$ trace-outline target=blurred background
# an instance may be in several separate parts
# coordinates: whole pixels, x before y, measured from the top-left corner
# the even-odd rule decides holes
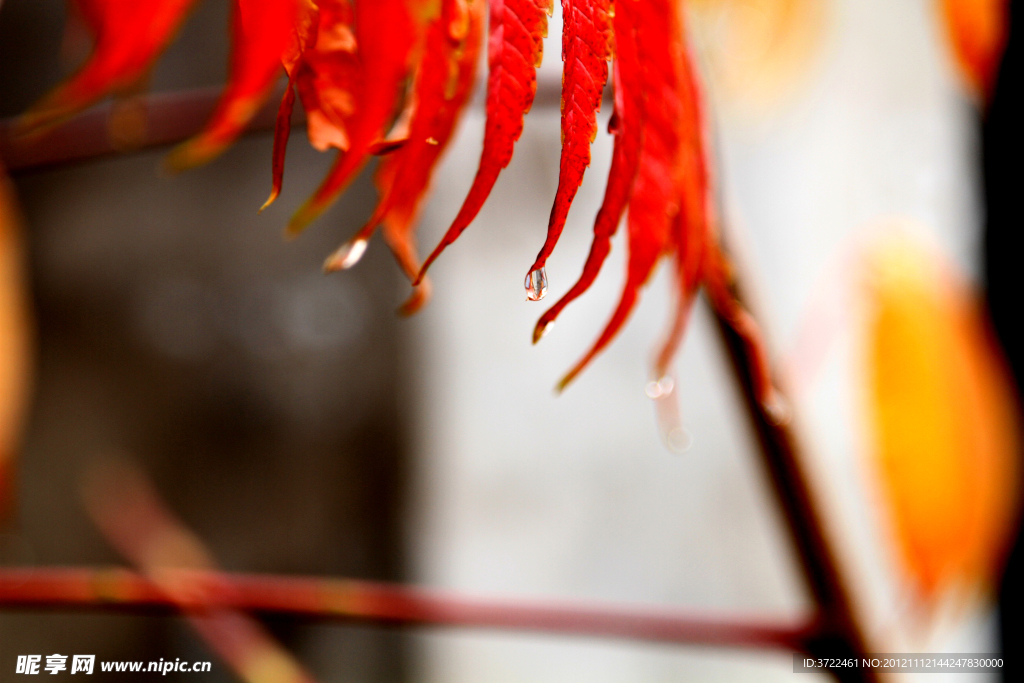
[[[560,13],[556,7],[541,69],[541,92],[512,161],[476,222],[433,268],[434,299],[410,321],[394,315],[408,286],[379,239],[355,269],[324,277],[320,262],[368,218],[376,197],[367,173],[299,240],[283,242],[283,226],[332,161],[293,135],[281,200],[257,217],[270,185],[270,134],[250,134],[208,167],[169,178],[157,172],[163,149],[14,175],[25,220],[36,342],[35,384],[17,475],[17,521],[2,537],[0,563],[101,566],[121,563],[83,512],[82,474],[95,459],[117,453],[141,464],[166,500],[228,570],[400,580],[488,595],[638,602],[706,613],[787,620],[808,614],[810,601],[707,308],[699,304],[675,372],[689,447],[681,454],[664,448],[646,387],[651,351],[668,323],[671,300],[664,272],[648,286],[639,309],[614,345],[561,397],[553,385],[596,337],[623,283],[624,245],[620,235],[599,281],[536,347],[529,338],[543,305],[524,301],[521,278],[542,240],[557,178]],[[730,18],[700,0],[692,27],[709,88],[729,242],[754,284],[754,307],[780,363],[812,381],[791,388],[798,429],[813,458],[808,464],[871,641],[879,652],[994,652],[1000,647],[993,596],[943,604],[924,619],[914,608],[891,536],[866,435],[861,340],[841,272],[860,243],[889,220],[915,224],[970,282],[982,283],[984,205],[980,114],[958,82],[934,1],[809,0],[775,61],[765,60],[755,39],[765,2]],[[790,680],[790,655],[485,632],[304,624],[281,619],[268,624],[320,681],[535,681]],[[180,619],[137,616],[0,612],[0,667],[26,652],[95,652],[101,659],[212,659]],[[63,34],[62,0],[4,0],[0,12],[0,117],[14,117],[66,75],[83,56]],[[224,82],[228,2],[204,0],[152,74],[153,91],[174,91]],[[420,227],[421,253],[436,243],[464,198],[479,159],[483,127],[482,97],[477,96],[445,158]],[[552,298],[569,289],[585,258],[611,155],[606,104],[590,168],[548,269]],[[820,303],[844,312],[821,363],[807,369],[795,352]],[[744,20],[753,27],[739,43],[725,40]],[[232,680],[217,664],[208,680]]]

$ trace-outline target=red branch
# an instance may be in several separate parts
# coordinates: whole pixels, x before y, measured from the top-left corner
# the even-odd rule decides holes
[[[813,656],[832,658],[858,657],[868,651],[866,639],[854,609],[853,600],[834,549],[834,542],[828,531],[805,468],[805,457],[791,416],[773,416],[760,398],[755,378],[757,369],[744,341],[730,322],[716,313],[717,327],[725,346],[733,375],[741,391],[746,410],[760,446],[760,454],[793,540],[804,575],[821,616],[816,637],[805,642]],[[873,683],[879,679],[873,669],[849,668],[830,672],[840,681]]]
[[[145,148],[171,145],[189,138],[201,131],[215,108],[223,88],[213,87],[189,91],[153,94],[140,98],[146,117],[146,130],[140,139],[134,142],[130,151],[120,147],[110,138],[108,126],[115,104],[107,103],[92,107],[51,132],[37,139],[19,139],[12,135],[14,121],[0,121],[0,156],[9,171],[18,171],[82,161]],[[249,124],[248,131],[273,129],[277,105],[272,96],[272,105],[265,105]],[[293,119],[293,124],[304,123],[305,117],[301,114]]]
[[[364,620],[390,623],[495,628],[709,646],[724,646],[805,651],[807,641],[817,633],[813,620],[787,624],[683,616],[662,610],[466,598],[447,592],[357,580],[166,570],[174,581],[192,582],[197,588],[195,595],[217,596],[217,602],[192,605],[173,599],[142,575],[123,569],[58,568],[50,569],[0,569],[0,608],[59,609],[79,608],[176,612],[182,609],[227,608],[259,613],[327,620]]]
[[[111,141],[107,126],[114,105],[107,103],[93,107],[37,140],[25,141],[13,137],[14,120],[0,120],[0,159],[10,173],[90,160],[141,149],[174,145],[200,132],[212,113],[222,90],[221,86],[185,91],[152,94],[141,98],[147,115],[145,135],[128,151]],[[281,89],[274,94],[247,127],[247,132],[273,131]],[[559,101],[560,85],[549,80],[539,80],[535,105],[552,106]],[[296,110],[291,122],[293,126],[305,125],[305,114],[301,107]]]

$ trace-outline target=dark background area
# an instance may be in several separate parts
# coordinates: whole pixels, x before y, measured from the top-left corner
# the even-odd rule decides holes
[[[987,295],[992,321],[1004,348],[1018,386],[1024,386],[1024,328],[1020,321],[1021,304],[1020,237],[1022,220],[1021,205],[1021,165],[1022,161],[1021,128],[1024,123],[1024,110],[1021,106],[1022,81],[1021,64],[1022,3],[1014,0],[1011,4],[1011,28],[1009,40],[1000,70],[996,90],[983,127],[983,143],[986,210],[985,263]],[[1023,539],[1019,531],[1006,567],[1000,590],[1000,618],[1002,651],[1007,654],[1005,680],[1020,680],[1024,672],[1024,662],[1018,657],[1024,637],[1024,592],[1019,581],[1024,568]]]
[[[312,151],[301,134],[292,138],[283,199],[258,218],[255,211],[270,189],[270,136],[256,135],[245,138],[211,166],[170,179],[157,173],[162,150],[15,177],[26,217],[38,338],[37,383],[20,471],[16,561],[46,565],[121,564],[85,517],[78,488],[83,471],[99,456],[122,454],[141,463],[173,510],[204,540],[224,567],[230,570],[405,579],[401,539],[408,416],[406,332],[393,312],[408,290],[386,250],[372,247],[358,269],[331,277],[320,276],[319,263],[367,217],[375,196],[366,176],[307,234],[292,244],[280,239],[285,219],[318,181],[332,158]],[[1017,323],[1020,132],[1020,20],[1016,22],[984,126],[987,291],[991,315],[1019,383],[1024,379],[1024,341]],[[234,680],[180,620],[174,618],[4,612],[0,614],[0,664],[29,651],[94,653],[103,659],[212,658],[216,680]],[[62,42],[63,0],[3,0],[0,27],[0,118],[17,115],[63,77],[82,55]],[[301,625],[280,621],[270,625],[321,681],[392,681],[407,678],[408,643],[398,631],[366,627]],[[223,83],[226,61],[227,2],[206,0],[197,9],[153,73],[152,90],[177,90]],[[1001,588],[1002,650],[1012,655],[1021,645],[1021,542],[1018,536]],[[1009,656],[1006,680],[1018,679],[1022,663]]]
[[[210,166],[169,179],[157,171],[164,149],[15,176],[25,218],[38,342],[35,391],[18,475],[18,520],[8,536],[11,562],[56,565],[123,565],[86,517],[79,492],[83,473],[95,459],[116,455],[132,458],[147,471],[170,507],[203,539],[225,570],[402,580],[401,521],[406,423],[401,321],[393,313],[408,289],[386,249],[372,248],[358,269],[326,278],[320,272],[321,260],[352,232],[370,212],[375,194],[366,176],[302,238],[287,244],[281,237],[286,219],[317,183],[333,157],[313,152],[302,135],[293,137],[283,199],[259,216],[255,214],[270,188],[270,135],[248,136]],[[106,660],[213,659],[215,681],[235,679],[179,619],[114,615],[2,612],[0,616],[0,680],[7,680],[17,654],[82,653]],[[0,15],[0,118],[17,114],[52,87],[83,56],[62,43],[63,0],[4,0]],[[299,625],[281,621],[270,625],[320,681],[396,681],[405,678],[404,638],[394,631],[364,627]],[[201,2],[152,76],[154,91],[218,85],[225,77],[228,2]]]

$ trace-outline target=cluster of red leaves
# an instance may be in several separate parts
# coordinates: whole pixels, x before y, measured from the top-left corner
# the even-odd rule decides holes
[[[324,181],[288,224],[288,234],[296,235],[334,201],[374,154],[382,156],[375,178],[381,200],[367,224],[325,262],[328,270],[352,267],[378,225],[415,290],[401,311],[412,313],[428,299],[427,267],[472,223],[511,156],[536,92],[536,75],[553,0],[233,0],[233,45],[229,83],[205,131],[172,152],[168,163],[177,170],[210,160],[234,140],[266,99],[283,66],[290,81],[279,110],[274,144],[272,201],[280,194],[292,111],[297,96],[306,111],[309,140],[318,150],[337,149],[337,159]],[[544,243],[525,280],[529,299],[540,300],[548,288],[544,264],[556,245],[588,164],[610,60],[613,64],[614,110],[609,127],[616,141],[604,200],[595,221],[593,244],[578,282],[536,323],[535,343],[567,304],[587,290],[599,273],[622,215],[627,214],[628,265],[626,282],[617,307],[597,341],[559,385],[563,388],[616,336],[635,306],[640,291],[664,256],[672,261],[677,297],[677,311],[655,365],[656,376],[665,375],[682,337],[696,293],[703,286],[712,305],[745,339],[758,371],[755,380],[762,399],[768,400],[771,388],[756,326],[731,293],[728,266],[717,243],[706,133],[699,85],[688,49],[681,0],[563,0],[562,147],[557,190]],[[75,75],[23,115],[22,132],[42,132],[104,96],[136,90],[190,8],[194,0],[69,0],[96,37],[92,56]],[[413,231],[433,171],[472,92],[486,9],[489,16],[486,119],[482,159],[467,198],[440,243],[420,267]],[[961,8],[980,3],[1000,16],[1003,0],[945,0],[958,50],[979,81],[986,82],[992,70],[992,46],[1001,43],[1000,22],[963,22]]]
[[[378,226],[415,289],[401,311],[415,312],[430,294],[425,269],[475,218],[512,154],[533,99],[552,0],[234,0],[233,46],[229,84],[206,130],[171,153],[170,166],[180,169],[210,160],[237,136],[265,100],[282,66],[290,79],[277,116],[269,205],[280,194],[292,111],[297,96],[306,110],[309,140],[319,150],[335,148],[339,156],[324,180],[287,226],[294,236],[331,205],[373,155],[382,155],[375,179],[381,199],[368,223],[325,262],[328,271],[353,266]],[[673,257],[679,301],[674,323],[656,364],[658,377],[667,372],[698,287],[707,284],[713,304],[738,326],[762,360],[755,328],[728,291],[725,262],[717,248],[699,90],[686,47],[681,3],[663,0],[563,0],[563,43],[562,146],[558,186],[544,243],[526,279],[530,299],[541,299],[546,291],[545,262],[556,245],[587,166],[610,62],[614,60],[615,109],[610,128],[617,140],[606,195],[595,224],[594,243],[578,283],[537,323],[535,342],[565,306],[591,286],[610,249],[610,240],[628,207],[629,276],[619,304],[596,344],[562,382],[563,387],[616,335],[636,303],[640,289],[663,256]],[[25,133],[41,132],[105,95],[136,88],[180,24],[193,1],[70,0],[96,38],[93,54],[82,69],[25,115],[21,125]],[[483,152],[474,182],[450,229],[421,268],[415,247],[414,226],[434,169],[471,94],[482,40],[485,8],[489,14],[487,114]],[[760,361],[759,387],[766,398],[769,390],[766,365]]]
[[[606,196],[596,222],[594,244],[579,282],[539,321],[533,337],[536,342],[565,305],[585,291],[596,278],[622,216],[629,208],[629,261],[627,283],[616,311],[595,345],[559,385],[564,387],[612,340],[634,307],[640,291],[663,256],[674,258],[679,303],[674,322],[656,363],[657,376],[665,375],[681,339],[696,291],[707,284],[711,301],[746,339],[759,371],[755,380],[762,398],[769,398],[770,383],[756,328],[729,291],[725,261],[717,247],[700,93],[687,51],[680,4],[664,0],[590,0],[563,0],[563,41],[562,148],[558,186],[549,222],[547,238],[525,281],[530,299],[542,299],[546,289],[545,261],[555,246],[589,161],[610,60],[614,59],[616,102],[611,129],[617,140]],[[330,70],[347,95],[333,118],[341,155],[325,181],[288,227],[291,232],[302,228],[337,196],[372,152],[385,154],[376,175],[382,198],[369,223],[327,260],[327,269],[348,268],[359,260],[376,225],[383,224],[385,237],[416,289],[402,311],[413,312],[427,297],[424,273],[444,248],[453,243],[477,215],[502,169],[507,166],[536,92],[536,67],[540,62],[550,4],[544,0],[490,0],[485,139],[479,168],[466,200],[439,245],[419,269],[411,229],[434,166],[470,93],[483,8],[479,0],[473,3],[441,2],[440,18],[428,23],[422,36],[417,31],[415,3],[393,2],[388,29],[375,39],[373,32],[384,23],[355,24],[354,39],[344,41],[347,57]],[[403,64],[411,64],[412,83],[404,110],[388,135],[389,113],[395,114]],[[275,187],[272,197],[279,191],[284,143],[289,127],[284,113],[275,150]],[[326,90],[309,86],[317,71],[290,68],[289,74],[301,94]],[[300,36],[296,42],[315,57],[323,39]],[[374,58],[361,47],[375,40],[385,48]],[[395,19],[404,5],[410,20]],[[320,24],[320,33],[338,28]],[[282,112],[292,106],[289,92]],[[323,107],[313,100],[313,112]]]
[[[655,365],[656,376],[665,375],[681,340],[694,298],[702,284],[707,286],[710,302],[733,324],[747,342],[759,372],[755,378],[760,397],[767,402],[771,390],[764,353],[754,324],[729,291],[726,263],[717,246],[703,116],[698,85],[686,44],[682,14],[671,0],[620,0],[615,7],[613,30],[617,50],[615,64],[615,108],[609,128],[616,137],[608,185],[595,223],[593,243],[580,279],[560,301],[542,316],[533,332],[537,342],[566,305],[589,288],[610,250],[610,241],[626,208],[629,251],[626,282],[616,309],[596,343],[558,385],[563,388],[612,340],[636,305],[641,287],[649,280],[662,256],[673,258],[678,309]],[[547,244],[538,259],[540,265],[550,248]],[[552,215],[559,211],[557,200]]]
[[[95,42],[91,56],[80,70],[24,114],[18,132],[28,136],[41,134],[107,95],[134,92],[144,83],[156,58],[172,39],[195,0],[155,0],[147,3],[134,0],[70,0],[71,9],[94,35]],[[174,150],[167,161],[172,168],[182,169],[207,162],[224,150],[244,129],[266,99],[279,74],[282,51],[288,43],[296,16],[295,0],[233,0],[232,54],[228,84],[211,118],[203,132]]]

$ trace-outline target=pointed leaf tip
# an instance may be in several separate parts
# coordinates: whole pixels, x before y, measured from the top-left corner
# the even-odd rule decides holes
[[[543,57],[543,40],[547,33],[547,20],[552,8],[552,0],[490,0],[488,55],[489,74],[487,84],[485,133],[479,165],[471,187],[457,215],[441,240],[425,261],[422,272],[426,271],[441,253],[456,240],[477,216],[503,169],[507,167],[512,157],[515,144],[522,134],[524,116],[531,109],[536,93],[536,71]]]
[[[419,285],[415,287],[409,297],[398,309],[398,314],[403,317],[409,317],[419,312],[426,303],[428,303],[432,294],[432,286],[429,279],[425,279]]]
[[[535,345],[553,329],[554,323],[553,319],[545,321],[543,317],[535,326],[532,338],[532,343]]]
[[[257,212],[258,216],[260,214],[273,203],[277,199],[279,195],[279,191],[275,187],[270,193],[267,199],[259,208]]]
[[[553,250],[564,228],[569,210],[583,179],[584,174],[591,161],[590,146],[597,133],[597,117],[608,75],[608,61],[611,57],[612,35],[611,0],[562,0],[563,12],[563,58],[564,64],[562,81],[561,120],[562,144],[558,184],[550,215],[546,239],[531,269],[541,268]]]

